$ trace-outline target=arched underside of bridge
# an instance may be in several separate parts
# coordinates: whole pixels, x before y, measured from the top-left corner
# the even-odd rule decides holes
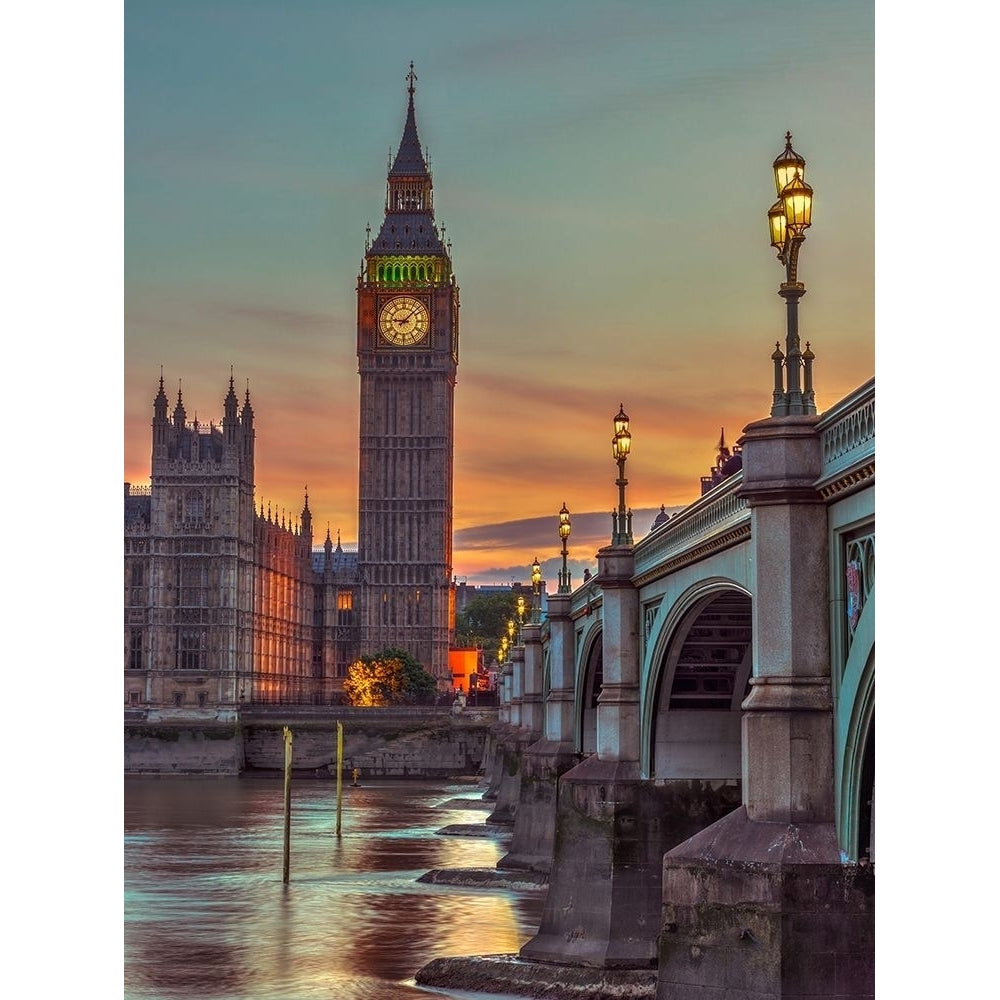
[[[874,859],[874,831],[875,629],[874,586],[869,594],[855,631],[839,685],[836,716],[836,754],[838,839],[841,849],[849,860]]]
[[[739,781],[742,773],[741,750],[741,704],[747,694],[752,667],[752,605],[750,595],[734,585],[716,581],[679,601],[661,633],[663,638],[654,651],[657,668],[649,677],[643,714],[642,773],[655,780],[694,779],[713,781]]]
[[[586,653],[581,662],[583,667],[578,676],[575,687],[575,748],[578,753],[589,754],[597,751],[597,706],[603,683],[603,636],[601,628],[594,628],[587,637],[585,649]]]

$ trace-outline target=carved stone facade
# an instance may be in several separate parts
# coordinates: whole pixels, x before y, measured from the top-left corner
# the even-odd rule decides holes
[[[199,708],[209,713],[244,702],[328,703],[336,698],[348,664],[358,655],[358,584],[356,560],[327,538],[323,552],[312,552],[312,515],[306,498],[298,522],[254,506],[254,417],[248,391],[241,411],[231,378],[221,425],[187,422],[181,392],[170,417],[162,379],[154,403],[151,485],[125,488],[125,704],[130,707],[188,713]]]

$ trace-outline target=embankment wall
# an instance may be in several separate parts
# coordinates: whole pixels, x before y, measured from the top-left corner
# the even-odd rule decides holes
[[[293,735],[293,770],[323,777],[336,775],[337,721],[343,725],[343,775],[348,778],[356,767],[363,777],[399,777],[430,778],[475,774],[482,769],[491,725],[496,723],[496,712],[468,712],[459,714],[414,708],[405,710],[353,709],[331,711],[323,715],[271,711],[248,714],[237,720],[186,720],[182,718],[126,721],[124,733],[124,773],[135,775],[232,775],[244,773],[281,773],[284,766],[284,728],[287,724]]]

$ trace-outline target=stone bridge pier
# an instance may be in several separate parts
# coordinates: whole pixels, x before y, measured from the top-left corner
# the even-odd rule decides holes
[[[755,582],[753,610],[754,677],[742,713],[743,806],[668,852],[663,863],[663,930],[659,955],[658,1000],[717,1000],[736,995],[752,1000],[791,997],[874,997],[874,877],[870,866],[843,863],[835,825],[834,734],[829,641],[829,559],[826,511],[814,487],[822,463],[815,415],[761,420],[746,427],[742,441],[744,477],[741,492],[751,506]]]
[[[518,807],[522,775],[522,763],[526,750],[539,735],[541,712],[541,692],[540,685],[536,696],[533,690],[525,691],[526,646],[518,645],[510,649],[510,684],[509,723],[497,736],[497,772],[496,805],[486,822],[501,824],[513,824]]]
[[[569,594],[556,594],[548,598],[549,658],[549,696],[543,700],[544,678],[541,625],[525,626],[524,633],[525,704],[529,729],[542,735],[527,747],[521,759],[519,793],[510,852],[497,863],[497,868],[530,870],[547,873],[551,871],[557,819],[557,787],[560,776],[581,760],[573,741],[574,700],[573,635]]]
[[[526,960],[607,968],[648,968],[656,965],[661,908],[662,855],[706,822],[687,818],[691,810],[676,809],[671,782],[656,783],[640,778],[640,726],[638,594],[633,584],[634,559],[633,546],[609,546],[599,551],[597,583],[603,604],[602,656],[603,676],[597,706],[596,751],[557,778],[556,829],[550,885],[538,934],[523,946],[519,954]],[[568,698],[553,686],[550,732],[562,738],[555,742],[567,761]],[[563,649],[560,670],[565,671],[572,658]],[[534,748],[537,755],[550,750],[543,744]],[[585,680],[577,677],[577,688],[586,689]],[[557,625],[561,605],[555,604]]]

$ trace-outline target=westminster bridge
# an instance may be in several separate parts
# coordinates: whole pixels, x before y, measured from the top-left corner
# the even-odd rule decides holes
[[[613,968],[657,965],[659,997],[874,996],[874,755],[875,481],[874,378],[822,415],[771,417],[748,425],[742,439],[742,468],[634,544],[613,544],[598,551],[598,573],[575,589],[549,595],[544,621],[526,624],[503,672],[497,743],[487,796],[497,800],[492,820],[514,824],[510,851],[497,867],[547,872],[550,887],[539,933],[520,950],[522,959]]]

